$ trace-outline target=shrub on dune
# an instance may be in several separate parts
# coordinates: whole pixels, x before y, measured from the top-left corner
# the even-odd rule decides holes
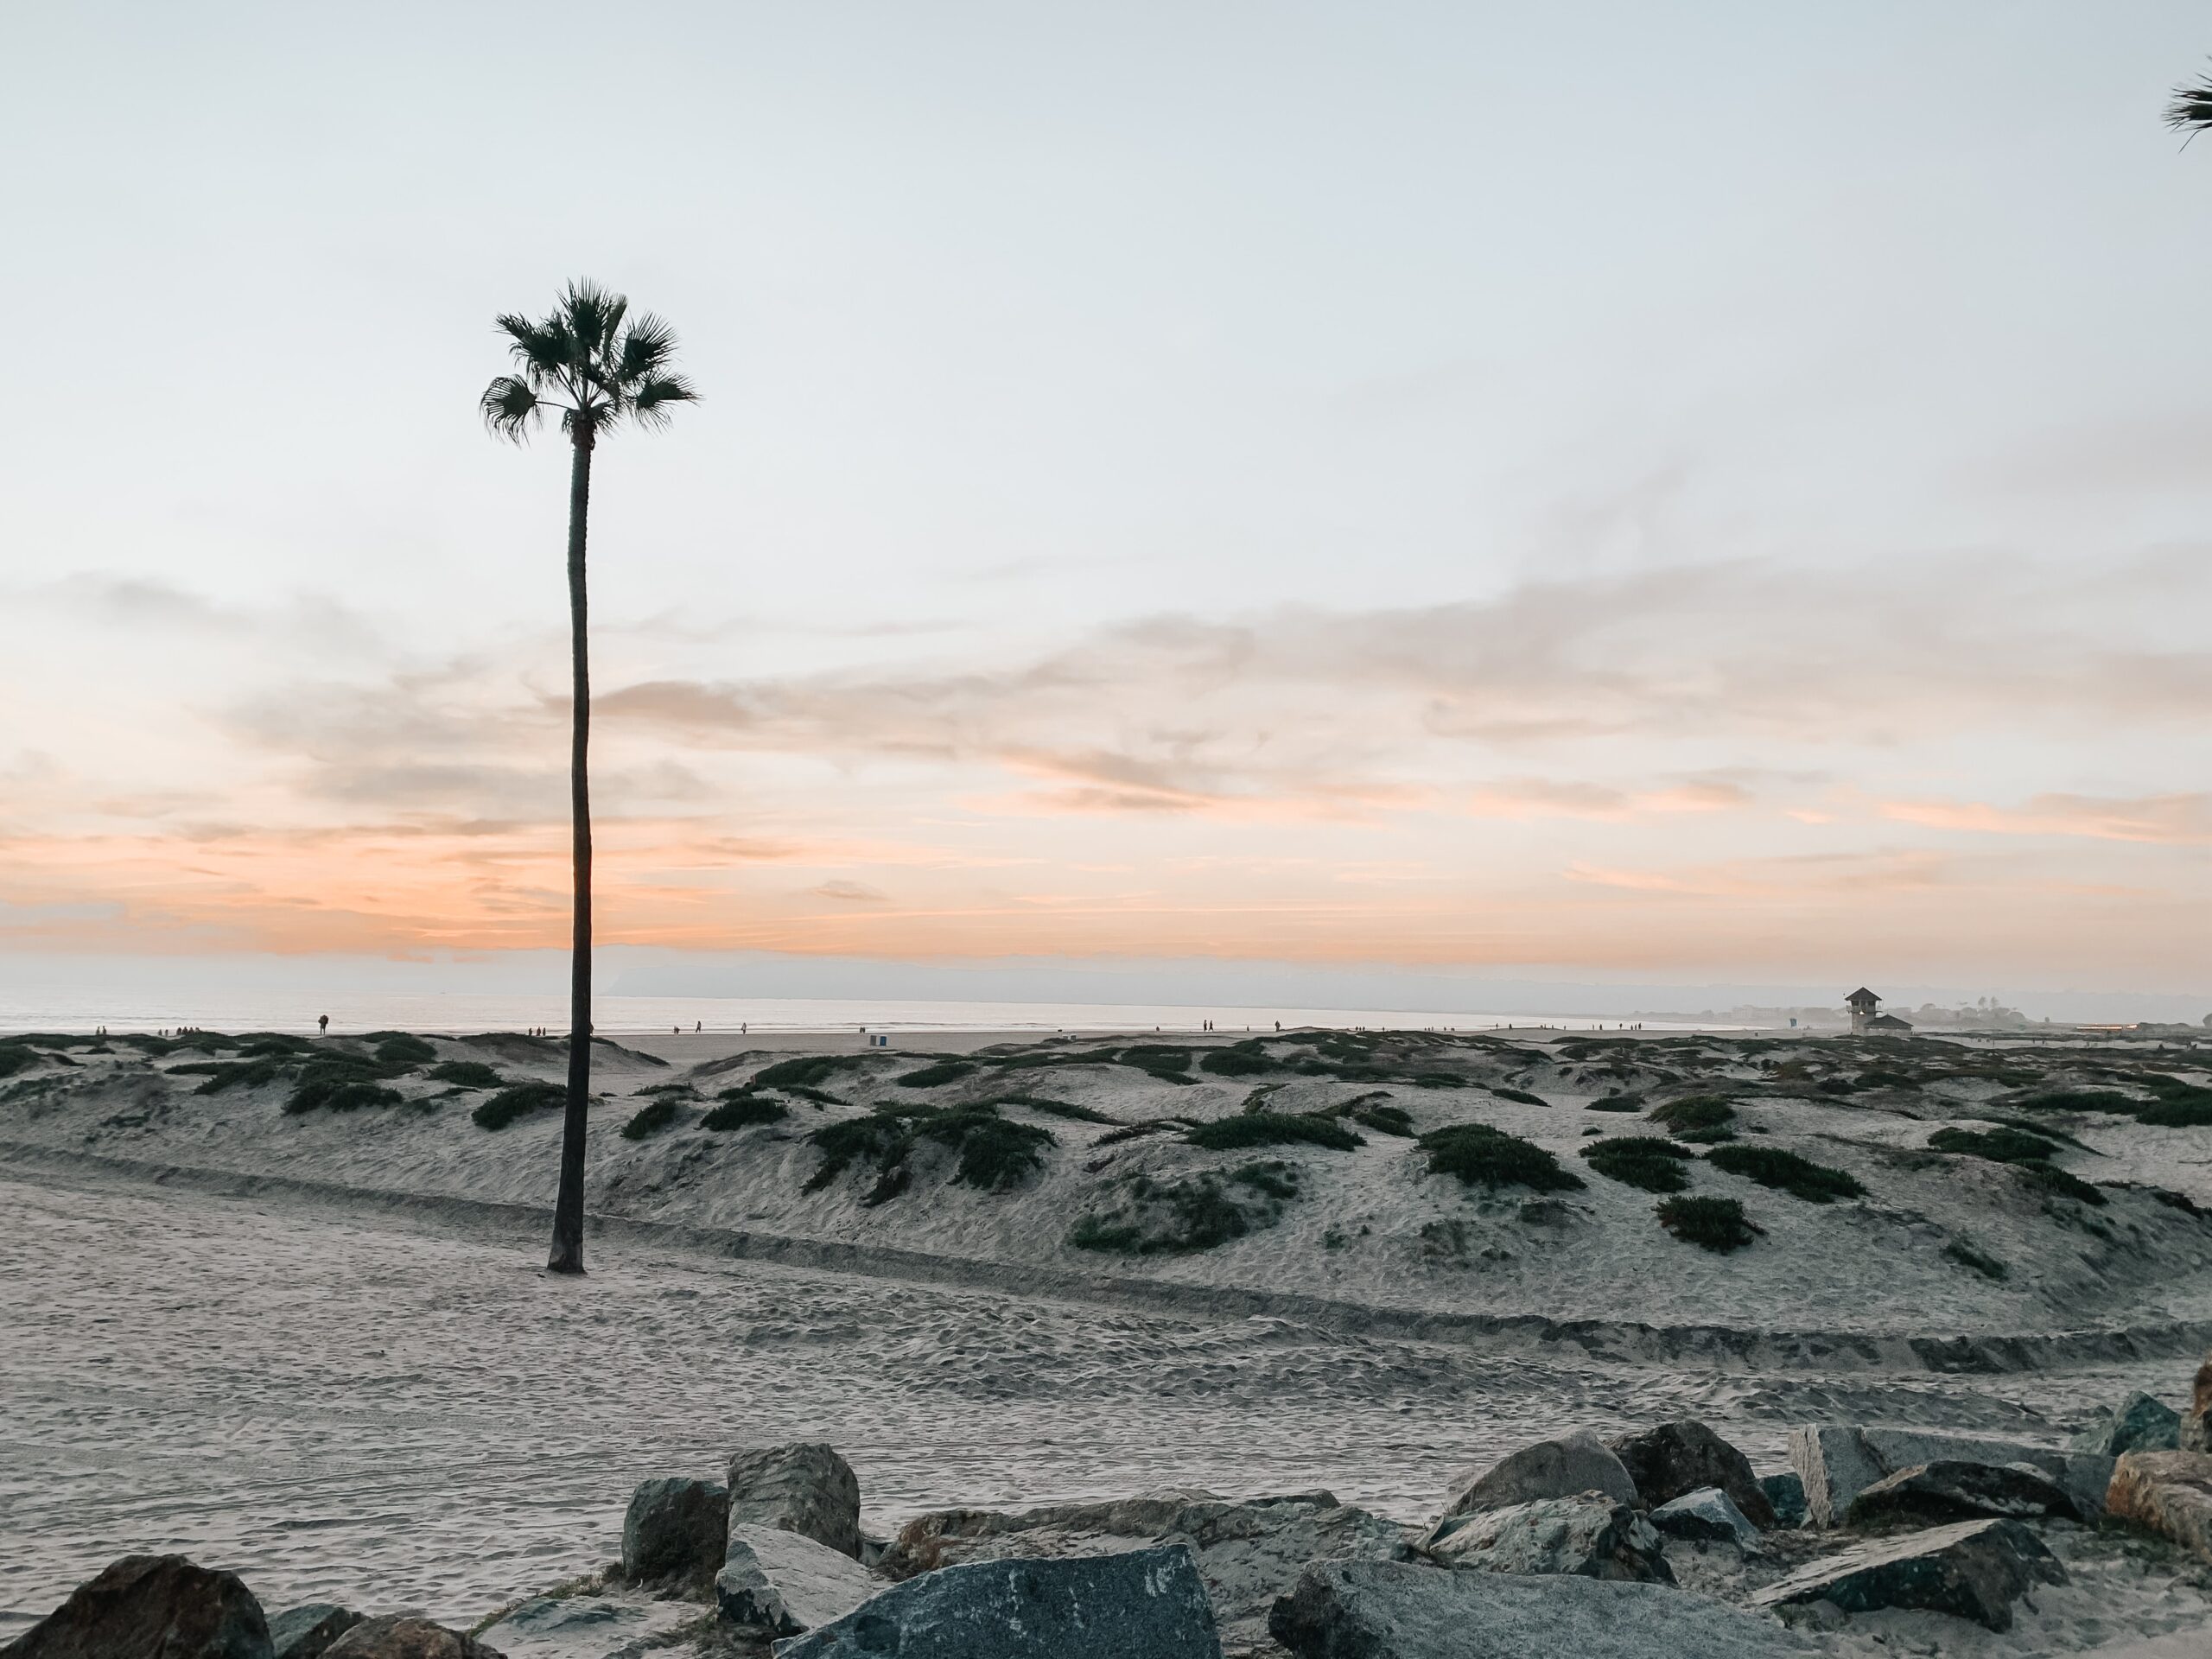
[[[700,1120],[700,1127],[709,1131],[724,1132],[783,1121],[790,1116],[789,1108],[778,1101],[738,1089],[723,1093],[718,1104],[709,1109]]]
[[[1649,1121],[1674,1131],[1681,1140],[1698,1144],[1708,1144],[1732,1139],[1736,1114],[1732,1106],[1726,1098],[1715,1096],[1687,1096],[1662,1103],[1649,1113]]]
[[[1583,1190],[1587,1183],[1560,1165],[1554,1154],[1533,1143],[1487,1125],[1469,1123],[1433,1130],[1418,1138],[1417,1145],[1427,1155],[1429,1173],[1454,1176],[1465,1185],[1493,1187],[1518,1185],[1537,1192]]]
[[[1866,1189],[1847,1173],[1814,1162],[1780,1148],[1722,1146],[1707,1154],[1707,1160],[1716,1167],[1813,1204],[1827,1204],[1838,1198],[1863,1197]]]
[[[1595,1111],[1626,1114],[1638,1113],[1642,1110],[1643,1102],[1641,1096],[1615,1094],[1601,1097],[1589,1103],[1586,1109]]]
[[[1350,1150],[1366,1144],[1363,1138],[1331,1116],[1316,1114],[1279,1114],[1253,1111],[1197,1125],[1187,1132],[1185,1139],[1193,1145],[1212,1150],[1236,1149],[1271,1145],[1311,1144],[1335,1150]]]
[[[1611,1179],[1657,1194],[1685,1191],[1689,1182],[1682,1165],[1694,1156],[1688,1148],[1656,1137],[1623,1137],[1600,1140],[1579,1150],[1595,1172]]]
[[[539,1111],[565,1108],[568,1092],[563,1085],[549,1082],[533,1081],[510,1086],[478,1105],[472,1113],[472,1120],[480,1128],[494,1131],[504,1128],[522,1117]]]
[[[1676,1238],[1715,1253],[1729,1253],[1749,1245],[1764,1231],[1745,1217],[1741,1203],[1733,1199],[1698,1197],[1674,1197],[1662,1199],[1655,1210],[1662,1228]]]
[[[1946,1127],[1930,1135],[1928,1144],[1931,1149],[1949,1154],[1971,1155],[1998,1162],[2015,1164],[2048,1160],[2060,1149],[2056,1143],[2038,1135],[2004,1127],[1982,1133]]]
[[[387,1064],[413,1064],[435,1060],[437,1052],[431,1045],[419,1037],[405,1033],[381,1033],[375,1052],[377,1060]]]
[[[1109,1115],[1084,1105],[1020,1094],[998,1096],[984,1104],[996,1107],[1016,1106],[1069,1120],[1103,1124],[1111,1124],[1119,1122]]]
[[[1509,1086],[1486,1085],[1489,1092],[1501,1098],[1521,1103],[1542,1107],[1550,1103],[1538,1095],[1528,1090]]]
[[[1274,1063],[1262,1053],[1238,1047],[1231,1047],[1214,1051],[1206,1054],[1199,1062],[1200,1069],[1212,1074],[1227,1077],[1242,1077],[1255,1075],[1276,1069]]]
[[[965,1060],[952,1059],[932,1064],[898,1077],[894,1081],[900,1087],[914,1089],[928,1089],[938,1087],[962,1079],[977,1069],[975,1064]]]
[[[652,1100],[632,1116],[620,1131],[623,1138],[632,1141],[640,1141],[664,1131],[676,1124],[679,1113],[678,1099],[667,1095]]]
[[[494,1089],[505,1086],[507,1080],[489,1065],[478,1061],[460,1060],[442,1062],[430,1068],[426,1076],[434,1080],[468,1089]]]

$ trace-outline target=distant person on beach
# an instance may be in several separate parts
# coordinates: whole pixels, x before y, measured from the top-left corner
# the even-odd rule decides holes
[[[318,1020],[319,1031],[321,1034],[327,1034],[330,1017],[327,1014],[321,1014]]]

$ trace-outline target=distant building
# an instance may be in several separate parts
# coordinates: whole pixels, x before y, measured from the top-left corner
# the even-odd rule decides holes
[[[1844,999],[1851,1017],[1851,1031],[1854,1034],[1884,1032],[1910,1032],[1914,1028],[1907,1020],[1878,1013],[1881,999],[1868,988],[1861,987]]]

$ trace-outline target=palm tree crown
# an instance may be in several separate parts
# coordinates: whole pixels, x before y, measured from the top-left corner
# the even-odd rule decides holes
[[[2164,113],[2165,124],[2171,129],[2186,133],[2192,138],[2198,133],[2212,128],[2212,74],[2199,76],[2196,82],[2177,87]]]
[[[669,371],[677,347],[673,330],[650,313],[629,320],[627,300],[585,280],[569,283],[553,314],[537,322],[518,315],[500,315],[495,326],[507,335],[518,372],[493,378],[480,402],[483,419],[495,435],[519,442],[549,410],[558,411],[562,429],[575,442],[589,448],[595,434],[626,418],[648,428],[665,424],[671,404],[696,401],[697,394],[685,378]]]

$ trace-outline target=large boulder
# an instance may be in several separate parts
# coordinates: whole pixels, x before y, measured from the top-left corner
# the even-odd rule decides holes
[[[2069,1444],[2071,1451],[2116,1457],[2131,1451],[2177,1449],[2182,1415],[2147,1394],[2138,1391],[2128,1395],[2120,1406],[2107,1412],[2089,1428],[2076,1435]]]
[[[1790,1437],[1790,1462],[1803,1483],[1810,1522],[1825,1528],[1843,1524],[1853,1501],[1868,1487],[1904,1469],[1942,1462],[2031,1465],[2061,1486],[2082,1516],[2091,1517],[2101,1510],[2111,1472],[2111,1459],[2096,1453],[2063,1452],[2013,1441],[1881,1427],[1821,1426],[1793,1428]]]
[[[633,1584],[667,1580],[696,1587],[709,1582],[722,1563],[729,1527],[730,1499],[726,1487],[700,1479],[659,1478],[645,1481],[635,1488],[624,1518],[621,1556],[624,1576]]]
[[[324,1659],[505,1659],[498,1650],[467,1636],[419,1617],[398,1616],[367,1619],[353,1626],[325,1650]]]
[[[1652,1510],[1648,1518],[1651,1526],[1661,1534],[1700,1544],[1727,1542],[1747,1553],[1758,1550],[1762,1541],[1760,1532],[1724,1491],[1715,1486],[1685,1494]]]
[[[1615,1580],[1673,1582],[1657,1532],[1630,1507],[1589,1492],[1570,1497],[1541,1499],[1503,1509],[1482,1510],[1442,1522],[1427,1546],[1433,1557],[1450,1567],[1525,1574],[1562,1574]]]
[[[1661,1424],[1634,1435],[1616,1439],[1605,1443],[1624,1465],[1643,1503],[1656,1508],[1684,1495],[1708,1488],[1719,1488],[1753,1525],[1769,1529],[1780,1522],[1746,1457],[1701,1422],[1682,1420]]]
[[[1641,1501],[1636,1483],[1619,1458],[1587,1430],[1521,1448],[1484,1469],[1463,1471],[1447,1491],[1441,1519],[1543,1499],[1571,1497],[1595,1491],[1617,1503],[1636,1505]]]
[[[1221,1646],[1207,1594],[1191,1551],[1180,1546],[1081,1559],[985,1560],[928,1573],[885,1591],[842,1618],[775,1645],[777,1659],[1221,1659]]]
[[[76,1589],[54,1611],[0,1649],[5,1659],[274,1659],[270,1633],[262,1608],[234,1573],[200,1567],[182,1555],[124,1556]]]
[[[1866,1544],[1812,1563],[1756,1593],[1752,1605],[1777,1608],[1828,1602],[1847,1613],[1891,1609],[1925,1610],[1968,1618],[1994,1631],[2007,1631],[2012,1624],[2012,1604],[2038,1583],[2066,1583],[2065,1570],[2031,1529],[2015,1520],[1991,1519],[1962,1522]]]
[[[1016,1557],[1065,1558],[1119,1553],[1146,1545],[1185,1545],[1193,1552],[1213,1600],[1217,1624],[1225,1644],[1240,1650],[1264,1642],[1268,1610],[1310,1560],[1328,1559],[1407,1560],[1413,1554],[1400,1525],[1341,1503],[1326,1491],[1236,1501],[1199,1491],[1173,1490],[1109,1502],[1047,1506],[1016,1514],[974,1510],[940,1510],[917,1517],[900,1531],[879,1565],[887,1576],[900,1580],[957,1562]]]
[[[1296,1659],[1529,1659],[1530,1656],[1567,1655],[1575,1659],[1776,1659],[1811,1650],[1773,1620],[1684,1592],[1647,1584],[1455,1572],[1397,1563],[1332,1561],[1311,1564],[1271,1611],[1268,1631]]]
[[[1857,1528],[1897,1522],[1940,1522],[1987,1516],[2022,1519],[2081,1519],[2080,1509],[2063,1488],[2041,1471],[2026,1464],[2002,1465],[1945,1460],[1903,1469],[1864,1489],[1851,1503],[1846,1515],[1846,1523]]]
[[[717,1604],[724,1618],[739,1628],[779,1636],[791,1636],[835,1621],[880,1592],[885,1584],[855,1560],[799,1533],[771,1527],[741,1525],[730,1529],[726,1560],[714,1582]]]
[[[743,1448],[734,1454],[728,1471],[728,1524],[774,1527],[800,1534],[856,1560],[861,1548],[858,1479],[849,1464],[830,1445],[817,1442]]]
[[[2131,1452],[2119,1459],[2107,1497],[2107,1512],[2160,1534],[2212,1562],[2212,1454],[2177,1451]]]
[[[362,1620],[362,1614],[335,1604],[318,1603],[293,1607],[270,1618],[268,1624],[275,1659],[321,1659],[335,1639]]]

